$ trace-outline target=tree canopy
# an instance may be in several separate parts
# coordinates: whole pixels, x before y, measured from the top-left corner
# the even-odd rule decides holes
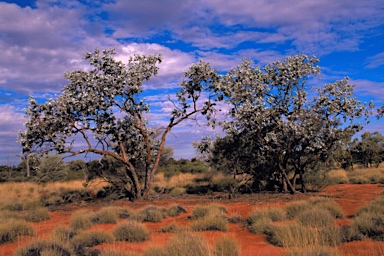
[[[185,120],[193,117],[197,114],[201,114],[210,119],[214,111],[215,103],[209,95],[213,90],[212,84],[219,78],[217,74],[208,63],[200,62],[193,65],[184,74],[185,78],[180,82],[180,89],[176,95],[176,100],[172,101],[174,107],[169,117],[168,125],[162,128],[162,133],[156,137],[153,129],[149,128],[145,115],[150,109],[149,105],[141,95],[144,83],[159,72],[157,66],[162,60],[161,55],[136,55],[130,58],[127,65],[114,59],[115,51],[111,50],[98,51],[85,53],[84,59],[92,66],[90,71],[79,70],[66,73],[65,77],[69,80],[69,84],[64,87],[60,95],[55,99],[49,99],[46,103],[39,104],[34,98],[30,97],[26,116],[28,120],[25,125],[26,130],[19,133],[19,138],[24,154],[54,151],[72,156],[91,153],[114,159],[124,167],[116,185],[121,186],[134,198],[148,198],[151,184],[161,158],[167,134],[176,126]],[[142,188],[140,177],[143,177],[144,188]]]
[[[267,65],[263,68],[253,67],[251,61],[244,59],[241,64],[224,75],[218,84],[223,98],[230,105],[229,119],[221,124],[226,134],[223,138],[219,138],[209,145],[209,139],[194,144],[200,152],[208,151],[212,153],[211,162],[221,163],[227,160],[239,166],[244,171],[254,175],[256,183],[262,179],[266,180],[279,181],[282,190],[296,191],[295,185],[297,177],[302,180],[303,191],[305,188],[305,173],[313,170],[320,161],[324,161],[332,154],[332,150],[344,139],[361,130],[368,117],[372,114],[372,105],[366,105],[357,100],[353,92],[354,86],[349,84],[348,78],[316,88],[309,86],[307,82],[309,78],[320,74],[320,68],[316,65],[319,60],[315,57],[300,54],[286,58],[283,62],[275,62]]]

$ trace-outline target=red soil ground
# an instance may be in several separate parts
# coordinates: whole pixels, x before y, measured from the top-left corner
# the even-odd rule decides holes
[[[59,226],[69,226],[70,216],[76,210],[87,208],[93,210],[109,205],[129,206],[130,208],[139,209],[149,204],[164,207],[177,203],[186,209],[188,213],[179,216],[174,218],[166,218],[160,223],[144,223],[152,231],[158,231],[163,227],[175,222],[180,226],[185,226],[189,225],[188,217],[196,205],[202,205],[210,203],[220,204],[226,208],[229,216],[236,214],[246,218],[253,209],[261,207],[278,206],[284,207],[287,203],[307,198],[311,196],[324,196],[333,198],[337,201],[347,217],[347,219],[337,221],[337,225],[348,225],[350,222],[349,218],[353,216],[358,208],[369,203],[372,200],[379,196],[384,194],[384,186],[373,184],[347,184],[331,186],[326,188],[319,193],[291,195],[283,194],[257,194],[240,196],[231,200],[225,199],[221,199],[217,196],[208,196],[174,199],[160,199],[149,202],[134,202],[122,201],[74,204],[62,206],[52,209],[50,220],[32,224],[36,233],[34,237],[21,237],[15,242],[0,245],[0,255],[5,256],[12,255],[17,248],[24,246],[34,240],[39,239],[50,238],[53,230]],[[229,224],[228,232],[203,232],[202,235],[206,238],[208,242],[212,243],[223,235],[234,237],[240,246],[240,256],[254,255],[271,256],[284,255],[286,249],[274,246],[268,243],[264,235],[255,235],[250,233],[245,229],[236,224]],[[165,246],[172,234],[168,233],[152,232],[150,241],[138,243],[115,242],[112,244],[104,244],[96,247],[100,249],[108,249],[116,251],[127,252],[132,251],[140,253],[150,246]],[[384,242],[376,242],[368,240],[345,243],[341,244],[338,249],[343,255],[354,256],[375,256],[384,255]],[[116,224],[105,224],[103,225],[95,225],[91,229],[113,230]]]

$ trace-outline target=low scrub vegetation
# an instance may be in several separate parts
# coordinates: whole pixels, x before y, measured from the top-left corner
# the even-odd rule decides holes
[[[113,231],[114,236],[117,241],[138,242],[144,241],[149,239],[150,235],[150,234],[147,228],[142,224],[135,221],[130,220],[119,224],[117,226]]]
[[[1,223],[0,224],[0,243],[4,243],[13,241],[19,236],[27,235],[30,236],[34,235],[34,230],[32,226],[24,220],[10,219],[5,222]]]
[[[213,255],[216,256],[238,256],[239,254],[239,246],[236,240],[233,237],[229,237],[225,236],[216,241]]]
[[[41,240],[32,243],[20,249],[15,252],[14,256],[38,255],[57,256],[70,256],[75,255],[74,251],[68,246],[66,244],[55,241],[47,240]]]
[[[96,230],[94,231],[80,232],[80,233],[74,236],[71,240],[71,244],[75,251],[80,251],[85,247],[91,247],[104,243],[111,243],[115,240],[112,234],[106,231],[100,230]]]

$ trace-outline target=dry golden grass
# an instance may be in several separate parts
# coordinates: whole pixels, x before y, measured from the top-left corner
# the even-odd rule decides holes
[[[203,174],[179,173],[181,174],[177,175],[173,176],[169,178],[165,178],[164,173],[157,173],[155,176],[153,186],[156,187],[160,188],[171,189],[177,187],[185,187],[189,185],[193,185],[195,184],[195,180],[201,178],[205,175]]]

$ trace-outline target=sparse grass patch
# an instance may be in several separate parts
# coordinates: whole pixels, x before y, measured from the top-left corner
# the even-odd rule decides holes
[[[362,169],[355,169],[355,170],[348,173],[350,183],[355,184],[375,184],[379,183],[383,184],[384,182],[384,169],[382,168],[366,168]]]
[[[271,226],[271,228],[268,232],[268,239],[272,244],[283,247],[297,247],[320,246],[338,246],[341,242],[341,237],[340,230],[333,226],[328,226],[319,228],[312,228],[304,226],[300,224],[289,224],[287,225]]]
[[[96,230],[92,231],[82,232],[74,236],[71,240],[71,244],[75,251],[80,251],[82,248],[87,247],[91,247],[104,243],[110,243],[114,241],[114,237],[109,233],[107,231],[101,230]]]
[[[236,240],[232,237],[229,237],[225,236],[216,241],[215,246],[214,255],[217,256],[238,256],[239,254],[239,246]]]
[[[378,241],[384,241],[384,215],[372,212],[363,212],[353,219],[353,221],[351,225],[351,227],[354,231],[359,233],[365,236]]]
[[[41,221],[50,219],[50,215],[48,209],[41,207],[35,209],[27,211],[26,216],[25,214],[25,218],[27,221],[34,222],[39,222]]]
[[[384,196],[380,196],[380,197],[370,202],[368,205],[361,207],[358,209],[356,214],[359,215],[365,212],[370,212],[384,215]]]
[[[336,250],[337,249],[321,246],[314,246],[316,247],[312,247],[298,248],[290,249],[286,254],[286,256],[339,256],[343,255]]]
[[[195,234],[190,233],[186,232],[180,232],[182,233],[177,233],[171,238],[169,242],[165,248],[157,247],[150,247],[145,251],[144,256],[179,256],[183,255],[194,256],[203,256],[210,255],[209,247],[206,241],[202,237]]]
[[[114,230],[113,233],[117,241],[138,242],[144,241],[149,239],[150,234],[146,227],[141,223],[139,223],[135,221],[130,220],[119,224],[117,226]]]
[[[82,210],[81,210],[74,212],[71,217],[70,226],[74,231],[78,231],[78,230],[90,228],[92,225],[92,213],[88,212],[90,211]]]
[[[143,216],[143,221],[148,222],[161,222],[162,220],[162,219],[166,217],[166,210],[158,207],[156,206],[151,206],[153,205],[149,206],[148,206],[143,209],[139,211],[137,215],[142,216]]]
[[[302,224],[304,226],[313,227],[313,228],[330,226],[334,225],[334,224],[335,219],[334,218],[328,210],[317,207],[307,209],[298,215],[297,218],[298,222]]]
[[[177,187],[173,188],[170,192],[169,195],[173,197],[184,195],[186,193],[186,189],[181,187]]]
[[[21,220],[11,219],[6,222],[0,224],[0,244],[8,242],[13,241],[15,240],[17,236],[23,235],[27,235],[31,236],[35,233],[31,225],[24,220]]]
[[[272,220],[267,209],[258,209],[251,212],[247,220],[249,233],[250,232],[254,234],[261,234],[266,232],[269,228],[272,221]]]
[[[92,222],[98,224],[107,224],[111,223],[113,224],[117,223],[117,221],[119,217],[119,209],[118,209],[114,207],[106,207],[104,208],[103,208],[98,211],[93,215]]]
[[[71,229],[67,227],[61,226],[56,228],[55,228],[53,232],[53,238],[61,242],[63,242],[65,243],[69,241],[75,236],[75,232]]]
[[[227,231],[227,226],[228,222],[225,218],[212,214],[210,214],[195,220],[191,225],[192,230],[195,231]]]
[[[212,204],[213,205],[203,206],[196,206],[193,211],[192,214],[191,218],[193,219],[197,219],[202,218],[210,214],[215,215],[218,217],[225,217],[225,214],[227,214],[227,210],[223,207],[218,205]]]
[[[187,213],[187,212],[184,208],[179,205],[173,204],[175,205],[172,205],[168,208],[166,213],[167,213],[168,216],[173,217],[178,216],[182,213]]]
[[[70,248],[64,244],[60,243],[56,241],[46,240],[41,240],[32,243],[20,249],[15,252],[14,256],[39,255],[42,256],[44,255],[47,256],[70,256],[75,255],[71,248]]]

